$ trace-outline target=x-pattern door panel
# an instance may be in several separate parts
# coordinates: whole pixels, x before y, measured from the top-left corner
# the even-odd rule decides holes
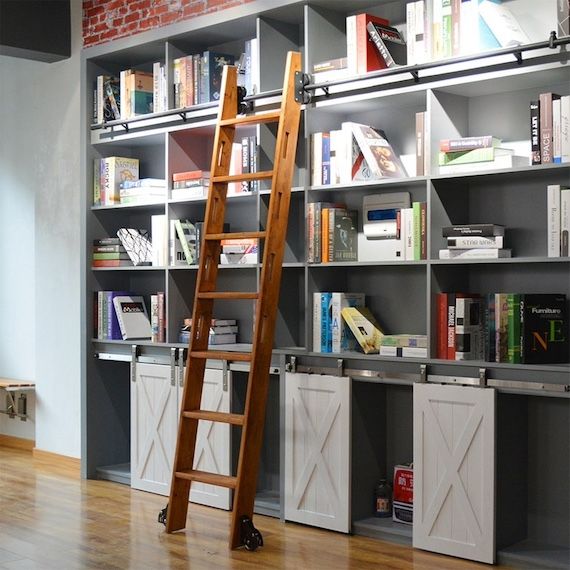
[[[350,527],[349,507],[350,473],[350,429],[350,378],[302,374],[287,374],[285,392],[286,424],[285,451],[285,519],[349,533]]]
[[[164,495],[168,495],[169,491],[177,429],[178,411],[177,387],[171,383],[171,367],[166,365],[139,363],[136,367],[136,379],[131,384],[131,487]]]
[[[414,507],[413,546],[419,548],[493,564],[495,557],[495,392],[491,389],[467,387],[415,384],[414,389]]]

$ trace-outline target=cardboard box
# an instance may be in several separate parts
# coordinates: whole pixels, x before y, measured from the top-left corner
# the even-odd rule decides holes
[[[394,467],[393,494],[393,521],[411,525],[413,522],[413,467],[406,465],[398,465]]]

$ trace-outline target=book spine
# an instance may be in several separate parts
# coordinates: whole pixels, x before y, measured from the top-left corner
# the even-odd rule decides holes
[[[437,349],[436,356],[440,359],[447,359],[447,308],[448,306],[447,293],[437,293]]]
[[[485,312],[485,360],[493,362],[495,361],[495,293],[490,293],[486,295]]]
[[[520,363],[520,295],[516,294],[507,294],[507,301],[508,307],[507,311],[508,315],[507,338],[507,355],[509,363]]]
[[[331,293],[323,292],[321,295],[321,308],[320,315],[321,323],[320,327],[321,333],[321,348],[320,352],[327,353],[331,352],[331,346],[328,339],[332,340],[330,336],[330,328],[329,309],[331,297]]]
[[[378,31],[375,27],[371,21],[367,25],[367,30],[370,37],[372,41],[376,47],[387,68],[392,67],[396,65],[394,60],[391,54],[387,48],[383,40]]]
[[[349,75],[352,76],[358,74],[356,36],[356,15],[346,17],[346,30],[347,52],[347,67]]]
[[[561,99],[554,99],[552,103],[552,163],[562,163],[561,148]]]
[[[415,63],[417,64],[424,63],[429,60],[429,53],[431,52],[430,43],[430,38],[428,33],[426,5],[424,0],[419,0],[414,3],[416,8],[415,21],[415,34],[412,40],[415,44]]]
[[[427,202],[421,202],[420,205],[420,260],[427,260]]]
[[[443,57],[449,57],[453,54],[452,47],[452,11],[451,0],[442,0],[442,21],[441,28]]]
[[[525,298],[525,294],[521,294],[519,304],[519,315],[520,337],[520,359],[521,363],[526,364],[525,343],[525,305],[526,303]]]
[[[241,159],[242,169],[242,173],[250,173],[249,146],[249,137],[242,137],[241,142],[242,150]],[[242,181],[241,186],[242,192],[250,192],[251,189],[250,182],[246,181]]]
[[[570,95],[566,95],[561,98],[561,162],[566,163],[570,162]]]
[[[257,171],[257,139],[256,135],[250,135],[248,138],[248,148],[249,168],[249,172],[253,173]],[[259,190],[259,181],[249,181],[249,192],[255,192]]]
[[[456,293],[447,293],[447,327],[446,325],[447,333],[447,360],[455,360],[455,329]]]
[[[508,295],[504,293],[496,293],[495,298],[495,361],[500,363],[508,361]]]
[[[306,205],[305,228],[306,257],[307,263],[314,263],[314,219],[315,203],[310,203]]]
[[[560,207],[561,189],[559,185],[548,185],[547,190],[547,257],[560,257],[560,223],[561,219],[560,212]]]
[[[460,18],[461,0],[451,0],[451,24],[452,28],[451,33],[452,55],[455,56],[459,56],[461,52],[460,37]]]
[[[311,184],[314,186],[319,186],[323,184],[323,177],[322,179],[323,171],[323,132],[317,132],[312,134],[311,138],[312,146],[312,166],[311,170],[312,176]]]
[[[413,238],[414,250],[413,259],[417,261],[421,259],[421,206],[419,202],[415,202],[412,204],[413,216]]]
[[[97,340],[104,340],[103,323],[104,302],[105,296],[105,291],[97,291],[98,299],[97,307],[98,311],[97,320],[98,325],[97,334]]]
[[[94,159],[93,168],[93,206],[101,205],[101,159]]]
[[[415,114],[416,122],[416,176],[422,176],[426,175],[425,168],[425,112],[419,112]]]
[[[315,223],[314,234],[314,263],[322,263],[321,235],[322,219],[322,214],[323,206],[320,202],[315,204],[315,214],[314,219]]]
[[[531,163],[534,165],[541,164],[540,130],[540,106],[539,101],[530,101],[530,126],[531,148]]]
[[[442,139],[440,142],[440,151],[443,152],[464,151],[492,147],[494,144],[493,136],[489,135],[474,137],[467,137],[456,139]]]
[[[312,313],[313,317],[312,321],[313,327],[313,352],[321,352],[321,292],[313,292],[313,308]]]
[[[209,71],[210,73],[210,63],[211,53],[208,51],[204,51],[201,59],[200,82],[200,103],[206,103],[211,101],[210,84]]]
[[[330,133],[325,131],[322,135],[322,185],[330,185],[331,183],[330,144]]]
[[[407,61],[408,65],[412,65],[416,64],[416,44],[415,40],[416,32],[416,9],[415,2],[408,2],[406,5],[406,32],[407,42],[406,46],[407,50]]]
[[[476,236],[472,237],[466,236],[464,237],[451,237],[447,238],[447,245],[448,249],[458,249],[481,248],[499,249],[504,247],[504,241],[503,236],[496,236],[490,237]]]
[[[341,333],[342,319],[341,315],[342,303],[342,293],[331,293],[331,353],[341,353]]]
[[[540,111],[540,135],[541,157],[541,163],[544,164],[552,163],[552,145],[553,141],[552,134],[552,107],[553,93],[542,93],[539,95]]]
[[[166,329],[165,306],[165,292],[157,292],[158,316],[158,342],[162,343],[166,341]]]
[[[560,229],[560,241],[561,257],[570,257],[570,248],[569,244],[570,236],[570,188],[561,189],[560,198],[560,210],[561,214]]]
[[[159,323],[158,320],[158,298],[157,294],[151,294],[150,297],[150,311],[151,333],[151,341],[155,343],[158,342]]]
[[[330,208],[323,208],[321,212],[321,263],[325,263],[329,262],[329,224]]]

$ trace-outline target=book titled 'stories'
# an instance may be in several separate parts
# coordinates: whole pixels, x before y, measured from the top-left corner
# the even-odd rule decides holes
[[[144,300],[142,296],[135,296],[125,295],[123,296],[117,296],[113,298],[113,302],[122,336],[123,340],[138,339],[151,339],[152,333],[151,326]]]

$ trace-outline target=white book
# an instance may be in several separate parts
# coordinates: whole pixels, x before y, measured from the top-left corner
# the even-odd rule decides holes
[[[486,259],[509,258],[511,257],[511,249],[496,249],[474,248],[472,249],[443,249],[439,250],[439,259]]]
[[[330,133],[330,174],[331,184],[335,185],[337,184],[341,184],[341,173],[343,169],[346,169],[344,142],[345,138],[342,130],[332,130]]]
[[[479,13],[495,37],[502,47],[509,47],[531,43],[530,39],[524,31],[515,17],[509,9],[503,4],[499,4],[487,0],[483,0],[479,5]]]
[[[163,266],[167,265],[168,253],[168,229],[166,215],[151,215],[151,233],[152,255],[152,266]]]
[[[416,35],[416,2],[411,2],[406,5],[406,37],[407,59],[407,65],[413,65],[416,63],[416,43],[415,39]]]
[[[570,162],[570,95],[561,96],[560,103],[561,110],[560,115],[561,151],[561,162],[566,163]]]
[[[503,155],[495,157],[495,160],[482,162],[439,166],[439,175],[473,172],[493,170],[497,169],[514,168],[528,166],[530,165],[529,158],[524,156],[510,155]]]
[[[162,111],[161,104],[161,100],[160,85],[161,87],[160,68],[161,66],[160,62],[154,62],[153,65],[153,112],[157,113]]]
[[[401,236],[403,244],[402,246],[403,252],[403,259],[408,260],[414,260],[414,242],[413,219],[413,208],[401,208]]]
[[[387,346],[381,345],[379,349],[379,353],[381,356],[400,357],[402,356],[402,347],[392,346]]]
[[[220,253],[220,264],[225,265],[229,265],[236,264],[240,265],[247,264],[258,264],[258,253],[257,252],[253,253]]]
[[[561,99],[553,99],[552,104],[552,163],[562,163],[561,150]]]
[[[419,347],[401,347],[401,356],[404,357],[423,358],[427,358],[428,354],[428,349]]]
[[[342,79],[349,76],[347,67],[340,69],[334,69],[317,72],[312,73],[314,83],[322,83],[332,81],[334,81],[338,79]]]
[[[333,292],[331,295],[331,320],[332,342],[332,352],[337,353],[354,350],[356,349],[356,341],[342,317],[341,312],[344,307],[359,307],[364,306],[365,300],[365,293],[349,293]]]
[[[462,0],[460,8],[460,49],[461,55],[468,55],[478,52],[479,48],[479,17],[477,0]]]
[[[547,190],[547,257],[560,257],[560,224],[561,220],[560,213],[560,207],[561,189],[560,185],[548,185]]]
[[[159,320],[158,315],[159,311],[158,302],[158,295],[153,293],[150,297],[150,308],[151,338],[152,342],[158,342],[159,326]]]
[[[500,249],[504,247],[504,236],[485,237],[483,236],[467,236],[463,237],[447,237],[447,247],[450,249],[460,249],[481,248]]]
[[[171,219],[169,222],[169,263],[171,266],[188,265],[182,244],[179,237],[176,227],[177,219]]]
[[[415,47],[414,51],[415,57],[415,63],[419,64],[429,61],[428,54],[428,43],[426,29],[426,19],[425,4],[424,0],[419,0],[415,2],[415,35],[414,39]]]
[[[322,186],[322,140],[323,132],[316,132],[311,135],[311,184],[314,186]]]
[[[560,224],[561,242],[561,257],[570,257],[570,247],[569,243],[570,237],[570,188],[561,188],[560,198],[561,220]]]
[[[118,296],[113,298],[113,302],[123,340],[138,339],[150,339],[152,336],[151,326],[145,304],[142,296]]]
[[[346,32],[347,54],[347,67],[349,76],[353,76],[357,74],[358,65],[357,58],[356,15],[351,15],[346,18]]]

